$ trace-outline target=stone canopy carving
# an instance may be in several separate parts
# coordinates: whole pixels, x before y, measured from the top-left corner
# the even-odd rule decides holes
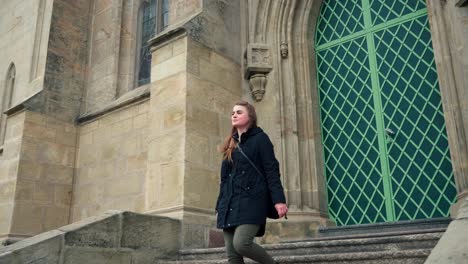
[[[261,101],[265,92],[266,82],[266,76],[272,69],[272,62],[271,53],[269,45],[265,44],[257,43],[249,43],[247,47],[246,54],[246,59],[245,76],[249,81],[249,86],[251,90],[253,98],[257,101]]]

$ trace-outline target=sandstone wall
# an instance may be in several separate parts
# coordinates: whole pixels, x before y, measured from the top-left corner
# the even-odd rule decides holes
[[[21,150],[21,146],[25,117],[25,112],[12,116],[8,120],[4,148],[0,161],[0,241],[7,237],[10,231],[13,214],[13,209],[15,197],[15,193],[19,160]]]
[[[149,123],[148,111],[149,101],[144,101],[110,113],[80,126],[78,134],[76,169],[73,192],[71,222],[96,215],[110,209],[119,209],[140,212],[145,212],[145,190],[151,186],[146,186],[145,180],[148,146],[148,131]]]

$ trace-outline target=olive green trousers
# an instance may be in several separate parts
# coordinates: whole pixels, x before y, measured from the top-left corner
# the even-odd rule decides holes
[[[259,230],[260,226],[251,224],[244,224],[231,229],[225,229],[223,230],[227,256],[230,264],[244,264],[244,260],[243,257],[247,257],[253,260],[263,264],[275,264],[275,262],[269,254],[260,246],[253,241],[258,230]]]

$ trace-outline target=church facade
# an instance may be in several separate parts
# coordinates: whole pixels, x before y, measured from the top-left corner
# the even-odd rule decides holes
[[[468,31],[468,2],[464,0],[411,0],[344,0],[244,0],[234,1],[212,0],[82,0],[76,1],[56,0],[20,1],[8,0],[0,8],[0,96],[2,102],[0,164],[0,240],[9,243],[111,210],[125,210],[182,219],[184,247],[203,247],[214,245],[220,234],[214,227],[214,207],[219,186],[220,155],[216,148],[230,132],[230,114],[233,104],[240,99],[251,101],[256,106],[260,126],[271,136],[281,168],[282,179],[290,211],[288,220],[270,221],[264,243],[314,237],[319,226],[343,226],[447,217],[455,217],[468,196]]]

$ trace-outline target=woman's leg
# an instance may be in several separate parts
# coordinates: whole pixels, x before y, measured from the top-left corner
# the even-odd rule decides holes
[[[244,264],[243,256],[236,252],[233,245],[234,231],[234,230],[223,230],[225,244],[228,260],[230,264]]]
[[[256,244],[253,240],[256,234],[260,227],[259,225],[245,224],[247,225],[241,225],[236,228],[234,233],[233,242],[233,246],[236,252],[244,256],[250,258],[260,263],[265,264],[273,264],[275,263],[271,256],[260,246]]]

